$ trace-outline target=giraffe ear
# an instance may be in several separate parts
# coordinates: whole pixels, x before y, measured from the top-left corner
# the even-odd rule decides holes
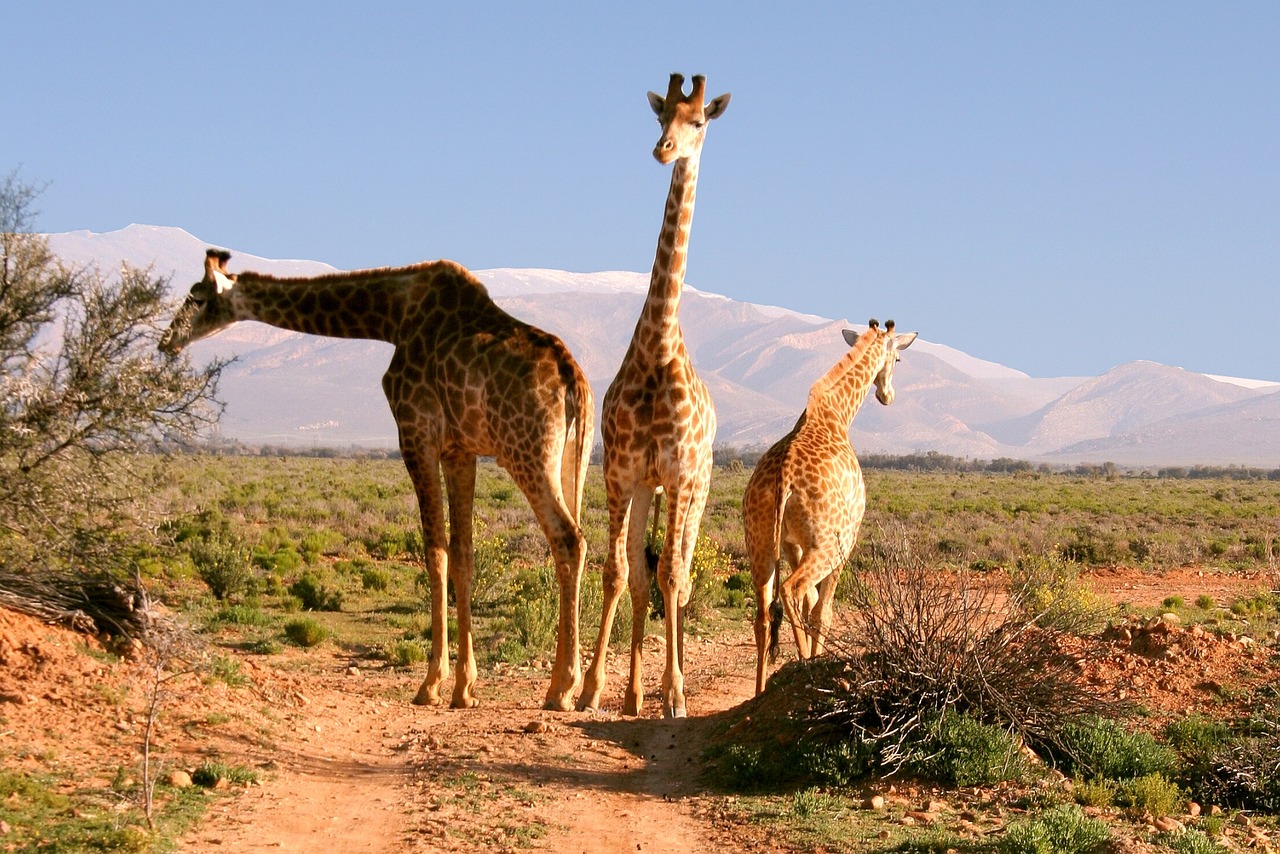
[[[859,337],[856,331],[849,329],[844,329],[842,332],[843,337],[847,344],[851,347],[855,345]]]
[[[712,100],[704,109],[704,118],[708,121],[716,118],[723,114],[726,109],[731,97],[731,93],[726,93]]]
[[[654,92],[650,91],[647,95],[650,106],[655,114],[661,116],[665,105],[665,99],[661,96]]]
[[[898,350],[903,350],[908,348],[916,339],[918,333],[914,332],[904,333],[895,336],[895,343]]]

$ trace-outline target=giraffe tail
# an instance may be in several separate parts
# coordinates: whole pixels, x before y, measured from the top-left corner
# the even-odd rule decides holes
[[[580,370],[571,370],[566,378],[568,391],[565,402],[566,424],[572,424],[574,437],[572,446],[566,445],[562,469],[566,484],[565,497],[575,521],[580,525],[582,501],[587,471],[590,461],[590,452],[593,433],[594,402],[590,385]]]
[[[780,645],[780,631],[784,613],[783,606],[779,598],[774,598],[769,608],[770,625],[768,655],[770,664],[776,664]],[[781,563],[780,559],[775,564],[775,579],[779,574],[778,567]]]
[[[768,655],[770,664],[776,663],[780,644],[780,630],[784,615],[784,609],[781,599],[781,574],[783,563],[781,556],[783,517],[786,502],[790,493],[786,462],[784,457],[779,474],[775,496],[775,511],[773,536],[774,550],[773,581],[772,586],[774,593],[769,609],[770,622]]]

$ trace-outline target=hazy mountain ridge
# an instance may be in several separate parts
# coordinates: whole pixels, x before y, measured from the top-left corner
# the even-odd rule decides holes
[[[1094,378],[1037,378],[921,338],[903,357],[896,374],[897,401],[887,409],[870,399],[855,419],[852,437],[860,451],[874,453],[938,452],[977,458],[1009,457],[1066,462],[1103,461],[1137,465],[1214,464],[1280,466],[1280,384],[1205,376],[1150,362],[1131,362]],[[225,435],[253,443],[395,445],[395,429],[379,384],[391,352],[390,344],[303,336],[245,322],[193,347],[193,358],[238,355],[224,373],[221,396],[229,403],[220,427]],[[790,429],[804,404],[809,387],[845,351],[840,329],[866,326],[740,302],[688,287],[682,300],[681,319],[690,351],[717,404],[720,444],[767,446]],[[649,275],[622,271],[583,273],[547,270],[496,269],[474,271],[506,311],[562,337],[590,378],[599,404],[631,338]],[[95,264],[108,273],[123,261],[172,278],[176,294],[200,277],[206,243],[178,228],[136,225],[106,234],[79,231],[49,236],[53,251],[72,265]],[[315,261],[266,259],[233,250],[232,267],[288,276],[336,272],[334,267]]]

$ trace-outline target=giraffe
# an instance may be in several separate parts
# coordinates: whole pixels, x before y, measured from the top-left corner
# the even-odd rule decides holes
[[[883,332],[873,318],[866,333],[844,330],[843,335],[851,349],[810,388],[806,408],[791,431],[771,447],[759,460],[743,496],[744,531],[756,598],[755,635],[757,650],[756,693],[762,693],[766,684],[766,639],[770,661],[776,659],[783,610],[792,624],[801,659],[819,656],[841,567],[854,548],[865,507],[865,488],[860,467],[848,436],[851,423],[873,384],[877,400],[887,406],[894,400],[893,373],[900,352],[914,341],[917,333],[894,334],[894,321],[888,321]],[[773,597],[780,572],[781,556],[792,568],[777,592],[782,607]]]
[[[666,97],[650,92],[648,99],[662,129],[653,154],[661,165],[674,164],[649,290],[625,357],[603,400],[602,427],[610,545],[603,574],[603,611],[594,657],[585,677],[578,709],[597,708],[605,682],[606,653],[614,615],[625,582],[630,587],[633,612],[630,676],[624,699],[623,714],[638,715],[642,704],[642,644],[649,605],[649,576],[644,553],[644,527],[656,487],[667,495],[667,526],[656,574],[665,605],[666,664],[660,690],[665,717],[684,717],[686,712],[683,682],[684,611],[691,591],[689,568],[710,483],[715,415],[709,392],[694,371],[679,324],[678,311],[685,274],[700,155],[708,122],[723,114],[731,97],[727,93],[705,103],[705,76],[693,76],[692,94],[684,96],[682,75],[671,74]]]
[[[477,456],[492,456],[506,469],[527,498],[554,555],[559,589],[559,620],[556,659],[544,706],[569,711],[580,682],[578,596],[586,544],[578,523],[593,426],[593,399],[586,377],[559,338],[517,320],[495,305],[483,284],[462,266],[447,260],[309,278],[278,278],[250,272],[227,273],[228,251],[208,250],[204,278],[195,284],[161,340],[161,350],[171,354],[240,320],[256,320],[284,329],[326,336],[383,340],[396,345],[382,385],[397,425],[400,449],[418,500],[432,607],[432,643],[427,675],[413,702],[420,705],[441,704],[441,684],[449,675],[447,624],[447,581],[453,582],[458,618],[458,656],[451,705],[456,708],[475,707],[476,664],[472,644],[470,593],[473,574],[472,518]],[[448,537],[440,473],[448,499]]]

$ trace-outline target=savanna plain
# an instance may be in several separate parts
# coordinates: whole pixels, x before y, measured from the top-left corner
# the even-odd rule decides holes
[[[768,691],[754,698],[753,595],[739,509],[750,461],[718,465],[694,560],[685,667],[690,718],[664,721],[655,695],[663,661],[661,619],[653,614],[645,645],[646,703],[637,719],[620,715],[631,608],[620,606],[601,711],[544,712],[558,601],[548,550],[523,497],[499,467],[481,463],[477,486],[475,591],[480,707],[468,710],[411,706],[431,641],[416,505],[401,462],[367,456],[195,453],[154,458],[166,485],[149,498],[154,547],[130,557],[158,615],[148,644],[94,637],[0,608],[0,851],[453,851],[934,851],[938,852],[1277,851],[1280,837],[1280,477],[1261,471],[1126,473],[1115,469],[974,471],[867,468],[868,509],[857,549],[841,573],[828,656],[800,664],[786,630]],[[581,588],[584,657],[598,629],[606,532],[601,472],[593,466],[583,504],[589,563]]]

